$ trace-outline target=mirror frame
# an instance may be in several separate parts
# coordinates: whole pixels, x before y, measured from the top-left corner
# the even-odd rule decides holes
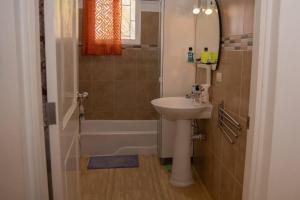
[[[216,65],[216,69],[211,71],[217,71],[220,64],[222,51],[222,40],[223,34],[222,21],[221,12],[218,0],[215,0],[216,6],[218,11],[219,23],[219,39],[220,37],[219,45],[218,60]]]

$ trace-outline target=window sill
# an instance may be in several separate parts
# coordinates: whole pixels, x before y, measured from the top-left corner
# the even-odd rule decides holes
[[[132,40],[124,39],[122,41],[122,45],[141,45],[141,41],[137,39],[136,40]]]

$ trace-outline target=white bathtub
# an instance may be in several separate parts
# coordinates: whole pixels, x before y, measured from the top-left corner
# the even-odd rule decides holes
[[[80,139],[81,147],[81,155],[85,156],[96,155],[124,155],[147,154],[157,154],[157,120],[83,120],[81,126],[81,135]]]

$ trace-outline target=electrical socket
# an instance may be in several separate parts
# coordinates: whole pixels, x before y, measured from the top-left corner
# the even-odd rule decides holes
[[[222,82],[222,73],[221,72],[217,72],[216,75],[216,81],[218,82]]]

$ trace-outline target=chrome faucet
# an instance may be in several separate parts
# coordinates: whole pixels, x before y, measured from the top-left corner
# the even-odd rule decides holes
[[[84,100],[88,97],[88,93],[87,92],[79,93],[78,91],[77,96],[77,97],[79,104],[79,117],[81,121],[82,119],[83,121],[85,112],[84,109]]]

